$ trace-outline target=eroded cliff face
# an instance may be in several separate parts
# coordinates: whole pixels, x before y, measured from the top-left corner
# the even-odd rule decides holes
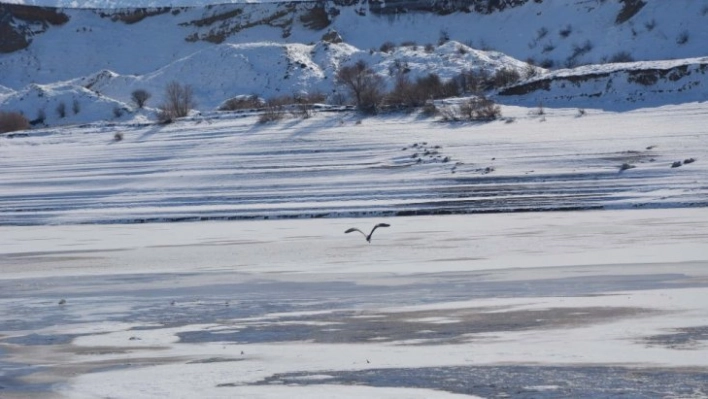
[[[696,59],[657,62],[620,64],[616,65],[583,67],[572,70],[554,72],[547,75],[508,87],[499,92],[500,97],[506,101],[526,103],[532,100],[551,106],[562,106],[575,105],[594,98],[603,98],[606,103],[613,104],[612,109],[633,108],[640,104],[661,99],[665,103],[674,103],[696,101],[703,101],[706,97],[706,90],[708,79],[708,57]]]
[[[62,25],[69,21],[69,16],[58,9],[52,8],[28,6],[12,4],[0,4],[0,53],[9,53],[27,48],[32,43],[32,37],[43,33],[52,25]]]
[[[174,24],[185,28],[184,40],[191,42],[202,41],[213,43],[221,43],[233,36],[252,28],[267,27],[278,29],[282,38],[288,38],[294,26],[300,26],[316,31],[324,30],[331,27],[341,13],[350,11],[363,18],[370,16],[392,16],[415,13],[429,13],[439,16],[475,13],[483,15],[504,12],[530,3],[543,4],[545,0],[330,0],[326,1],[308,1],[265,3],[223,4],[200,7],[171,7],[112,9],[65,9],[9,4],[0,4],[0,53],[10,53],[28,48],[36,37],[46,32],[50,27],[63,25],[74,15],[83,19],[86,14],[95,14],[107,21],[126,24],[138,24],[153,17],[172,15]],[[634,17],[647,3],[641,0],[615,0],[619,6],[616,20],[617,24],[625,23]],[[435,30],[440,27],[428,27]]]

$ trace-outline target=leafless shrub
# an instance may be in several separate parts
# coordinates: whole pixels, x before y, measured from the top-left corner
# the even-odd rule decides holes
[[[545,115],[545,110],[543,105],[542,102],[539,102],[536,108],[530,111],[529,110],[529,115],[536,116],[541,116]]]
[[[548,58],[541,60],[540,66],[545,69],[550,69],[554,67],[555,65],[555,61],[552,59]]]
[[[492,79],[488,72],[480,69],[481,70],[467,70],[462,72],[454,79],[461,90],[463,92],[475,94],[479,94],[491,88],[492,86],[491,79]]]
[[[293,113],[295,116],[300,117],[304,119],[308,118],[313,115],[313,104],[321,103],[325,101],[326,97],[323,93],[316,91],[312,92],[307,92],[299,93],[293,96],[292,101],[295,106]]]
[[[421,109],[421,114],[427,117],[432,117],[438,115],[438,109],[434,103],[433,101],[427,101],[423,106]]]
[[[438,45],[442,45],[446,43],[450,40],[450,36],[448,31],[445,29],[441,29],[439,33]]]
[[[403,61],[399,59],[395,59],[393,63],[389,68],[389,74],[392,76],[396,76],[409,73],[411,69],[407,61]]]
[[[143,108],[145,105],[147,101],[151,96],[151,94],[147,91],[143,89],[136,89],[138,90],[134,90],[131,94],[131,100],[135,103],[138,108]]]
[[[193,91],[191,85],[182,85],[175,81],[172,81],[166,86],[164,103],[159,108],[159,115],[163,116],[159,119],[163,122],[171,121],[177,118],[187,116],[190,110],[196,106],[196,104],[193,98]]]
[[[579,107],[577,116],[580,117],[585,116],[586,114],[586,110],[584,108],[580,108]]]
[[[268,100],[258,120],[260,124],[275,122],[283,119],[285,115],[285,110],[282,98],[273,98],[275,99]]]
[[[497,70],[492,79],[495,88],[502,88],[513,84],[517,82],[521,79],[520,73],[514,69],[508,68],[503,68],[498,70]]]
[[[118,142],[123,140],[124,137],[123,134],[124,133],[118,132],[114,134],[114,141]]]
[[[571,34],[573,30],[571,25],[566,25],[566,27],[565,27],[559,31],[559,34],[562,38],[566,38]]]
[[[644,25],[647,30],[647,31],[651,31],[655,28],[657,24],[655,19],[653,19],[651,20],[646,22]]]
[[[417,44],[415,41],[412,41],[408,40],[410,41],[405,41],[401,42],[400,46],[405,47],[409,47],[413,49],[413,50],[417,50],[418,45]]]
[[[676,43],[679,45],[683,45],[689,41],[689,35],[688,31],[682,31],[678,36],[676,40]]]
[[[537,30],[537,40],[540,40],[547,36],[547,35],[549,32],[549,30],[545,27],[543,27]]]
[[[543,46],[542,53],[547,53],[551,52],[555,49],[555,45],[551,43],[547,43],[547,44]]]
[[[266,103],[256,95],[243,96],[238,96],[227,100],[219,106],[218,110],[223,111],[251,110],[257,109],[263,107]]]
[[[81,108],[80,109],[80,104],[78,100],[74,99],[72,105],[72,110],[75,115],[79,113]]]
[[[464,119],[472,121],[490,121],[495,120],[501,117],[501,109],[494,101],[483,96],[482,96],[472,98],[461,104],[459,110]]]
[[[44,109],[39,109],[37,113],[37,117],[29,122],[32,126],[44,124],[46,119],[46,113]]]
[[[66,116],[66,104],[63,102],[61,102],[57,105],[56,110],[57,114],[59,117],[60,118],[65,118]]]
[[[452,105],[444,105],[437,108],[437,113],[443,121],[449,122],[453,122],[460,121],[461,119],[458,106]]]
[[[579,58],[588,53],[595,47],[590,40],[586,40],[582,45],[573,44],[572,49],[572,53],[566,60],[564,64],[566,68],[572,68],[578,65]]]
[[[393,89],[386,97],[386,103],[389,107],[400,108],[411,108],[423,106],[431,100],[452,97],[459,95],[459,88],[456,82],[452,80],[443,82],[437,74],[430,74],[412,81],[406,75],[400,75],[397,79]]]
[[[0,111],[0,133],[5,133],[22,130],[26,130],[30,128],[29,121],[21,113],[15,112],[10,112]]]
[[[629,52],[625,51],[619,51],[619,52],[613,55],[609,58],[609,62],[612,63],[634,62],[634,59]]]
[[[121,107],[117,106],[116,105],[113,109],[113,114],[115,118],[119,118],[123,116],[124,112],[124,111]]]
[[[385,53],[389,53],[394,51],[396,47],[395,43],[394,43],[390,41],[387,41],[380,45],[379,51]]]
[[[384,80],[378,75],[362,60],[353,65],[340,68],[336,75],[337,83],[345,87],[350,93],[355,100],[357,108],[361,111],[367,113],[376,113],[383,98],[384,90]]]
[[[470,99],[458,105],[447,105],[437,108],[438,113],[443,121],[472,121],[489,122],[501,118],[501,108],[492,100],[484,96],[479,96]]]
[[[433,44],[429,43],[424,46],[424,51],[427,53],[432,53],[435,51],[435,47]]]

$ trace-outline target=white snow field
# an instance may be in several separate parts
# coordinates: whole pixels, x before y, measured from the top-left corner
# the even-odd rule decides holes
[[[708,398],[708,144],[708,103],[698,102],[616,113],[592,109],[546,109],[544,116],[524,107],[503,106],[504,120],[488,123],[445,123],[413,113],[363,118],[352,112],[320,112],[308,119],[289,118],[274,124],[258,124],[256,115],[213,113],[180,120],[170,125],[101,123],[35,130],[0,139],[0,381],[0,398],[288,398],[571,398]],[[378,229],[369,244],[358,234],[343,234],[349,226],[367,230],[380,221],[392,226]]]

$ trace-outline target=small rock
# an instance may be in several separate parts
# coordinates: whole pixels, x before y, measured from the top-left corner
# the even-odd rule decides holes
[[[682,166],[682,162],[680,161],[676,161],[672,163],[671,168],[676,168]]]
[[[696,161],[694,158],[688,158],[683,161],[684,165],[687,164],[688,164],[692,163]]]
[[[653,145],[649,145],[651,146],[646,147],[646,150],[651,150],[655,148],[657,146]]]
[[[61,299],[58,303],[59,305],[63,305],[67,302],[66,301],[65,299]]]
[[[637,167],[634,165],[632,165],[628,163],[623,163],[620,167],[620,172],[626,170],[631,169]]]
[[[138,340],[141,340],[141,338],[133,336],[132,336],[128,339],[132,341]]]

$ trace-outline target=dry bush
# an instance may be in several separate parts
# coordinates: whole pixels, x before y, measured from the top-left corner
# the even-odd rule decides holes
[[[502,68],[495,73],[492,79],[495,88],[502,88],[513,84],[518,82],[522,78],[519,72],[513,69],[509,68]]]
[[[131,94],[131,100],[135,103],[138,108],[143,108],[145,105],[147,101],[151,96],[151,94],[147,91],[143,89],[136,89],[138,90],[134,90]]]
[[[74,99],[72,105],[72,110],[74,114],[78,114],[80,111],[80,104],[78,100]]]
[[[567,26],[559,31],[559,35],[563,38],[567,38],[572,32],[573,30],[571,25],[567,25]]]
[[[267,101],[260,116],[259,117],[258,122],[262,124],[279,121],[284,118],[285,114],[285,109],[284,105],[283,98],[275,98]]]
[[[433,101],[427,101],[423,106],[421,110],[421,114],[424,116],[429,117],[433,117],[439,114],[438,108],[436,106]]]
[[[15,112],[8,112],[0,111],[0,133],[5,133],[22,130],[26,130],[30,128],[29,121],[21,113]]]
[[[480,70],[476,71],[472,70],[468,70],[462,72],[454,79],[462,92],[477,94],[484,92],[492,87],[492,78],[486,70]]]
[[[380,52],[386,53],[390,53],[394,51],[396,47],[395,43],[394,43],[390,41],[386,41],[379,47]]]
[[[459,111],[463,119],[473,121],[490,121],[498,119],[501,117],[501,109],[494,101],[483,96],[472,98],[460,105]]]
[[[265,102],[260,98],[256,95],[252,95],[248,96],[239,96],[229,99],[219,106],[218,110],[223,111],[252,110],[260,108],[264,106]]]
[[[166,123],[170,122],[176,118],[187,116],[190,110],[196,106],[196,104],[193,98],[193,91],[191,85],[182,85],[175,81],[172,81],[166,86],[164,103],[159,107],[158,118],[161,122]]]
[[[413,82],[406,75],[399,75],[392,91],[387,95],[386,102],[388,106],[398,108],[410,108],[423,106],[430,100],[446,98],[457,96],[460,94],[458,84],[453,80],[443,82],[437,74],[429,74],[428,76],[422,77]]]
[[[57,105],[56,110],[57,114],[59,117],[60,118],[65,118],[66,114],[66,104],[63,102],[61,102]]]
[[[610,57],[609,60],[610,63],[616,63],[633,62],[634,60],[630,53],[626,51],[619,51]]]
[[[688,42],[689,40],[689,35],[688,31],[682,31],[678,36],[676,40],[676,42],[678,45],[682,45]]]
[[[304,119],[309,118],[313,113],[313,105],[318,103],[322,103],[326,100],[326,96],[322,93],[318,91],[308,92],[299,93],[293,96],[292,101],[295,105],[294,109],[292,112],[295,116],[300,117]]]
[[[351,66],[346,66],[341,68],[337,73],[337,83],[345,87],[350,93],[355,100],[357,108],[363,112],[372,114],[377,112],[384,95],[384,80],[378,75],[362,60]]]

